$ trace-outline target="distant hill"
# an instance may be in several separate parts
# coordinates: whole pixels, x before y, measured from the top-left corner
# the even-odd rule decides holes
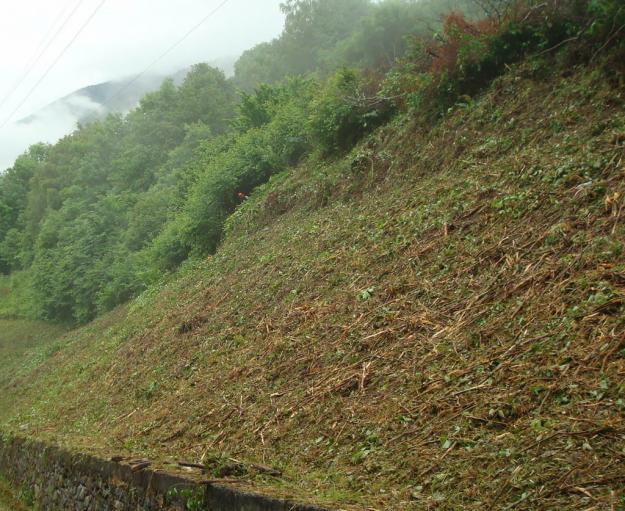
[[[120,80],[109,81],[84,87],[47,105],[41,109],[26,117],[19,120],[17,124],[22,126],[36,123],[45,119],[70,117],[83,124],[102,118],[113,112],[126,112],[135,107],[146,93],[159,88],[163,80],[171,76],[177,84],[182,83],[190,68],[184,68],[173,74],[147,74],[135,80],[135,77],[130,77]],[[223,70],[228,77],[233,74],[235,58],[224,58],[209,64]]]
[[[112,112],[125,112],[136,106],[141,98],[149,91],[157,89],[167,76],[161,75],[146,75],[133,82],[134,78],[130,78],[117,81],[109,81],[85,87],[55,101],[32,114],[18,121],[19,125],[27,125],[35,123],[45,118],[67,116],[75,118],[77,122],[86,123],[103,117]],[[187,73],[187,69],[176,73],[175,77],[181,81]]]

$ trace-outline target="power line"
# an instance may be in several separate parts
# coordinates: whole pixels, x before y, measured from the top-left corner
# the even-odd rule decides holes
[[[33,70],[41,58],[47,51],[64,29],[70,20],[84,2],[84,0],[79,0],[72,10],[67,16],[49,41],[48,38],[54,29],[64,13],[69,3],[62,10],[57,17],[40,43],[33,56],[27,65],[23,73],[13,86],[0,102],[0,109],[9,100]],[[37,53],[40,49],[42,50],[38,53]]]
[[[15,114],[26,102],[34,92],[45,79],[85,29],[108,0],[102,0],[68,43],[57,57],[47,69],[40,79],[35,84],[30,90],[26,96],[12,112],[0,127],[0,129],[4,128]]]
[[[163,53],[146,67],[142,72],[137,75],[129,82],[122,87],[105,102],[104,106],[110,106],[111,102],[118,97],[130,87],[134,84],[143,76],[155,65],[172,52],[205,23],[211,18],[231,0],[224,0],[218,5],[187,32],[184,36],[171,46]]]
[[[73,0],[69,0],[65,5],[59,13],[51,25],[39,44],[35,53],[29,62],[29,65],[33,61],[36,54],[45,46],[52,43],[55,38],[56,34],[49,40],[50,37],[65,13],[72,2],[73,4]],[[81,0],[79,6],[82,2]],[[64,21],[63,25],[66,23]]]
[[[51,25],[45,35],[40,42],[37,48],[29,60],[22,74],[0,102],[0,107],[2,107],[12,96],[21,85],[34,68],[38,62],[58,36],[84,0],[79,0],[79,1],[71,12],[65,19],[61,26],[56,32],[52,38],[48,41],[49,37],[66,10],[69,3],[63,8],[55,20]]]

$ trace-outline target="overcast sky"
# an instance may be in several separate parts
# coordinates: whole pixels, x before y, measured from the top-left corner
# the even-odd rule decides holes
[[[25,117],[51,102],[85,86],[118,78],[135,75],[142,71],[203,18],[221,4],[223,0],[107,0],[75,42],[33,94],[13,116],[12,121]],[[23,74],[32,58],[41,52],[44,37],[53,35],[76,6],[76,12],[24,82],[0,109],[0,126],[4,123],[103,0],[6,0],[1,2],[0,27],[0,103]],[[279,9],[280,0],[228,0],[226,4],[180,46],[154,69],[163,72],[175,71],[194,63],[235,56],[258,43],[275,37],[281,32],[283,17]],[[31,144],[39,140],[51,142],[60,135],[59,130],[68,131],[72,126],[32,126],[25,128],[11,123],[0,129],[0,172],[11,165],[12,161]]]

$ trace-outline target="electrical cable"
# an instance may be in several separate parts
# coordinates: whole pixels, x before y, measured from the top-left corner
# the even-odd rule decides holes
[[[40,43],[33,56],[27,65],[23,73],[9,91],[0,102],[0,109],[10,99],[30,74],[37,64],[43,55],[47,52],[50,47],[62,32],[74,15],[84,2],[84,0],[79,0],[49,41],[47,40],[65,11],[69,3],[66,6],[59,14]]]
[[[134,77],[131,81],[127,83],[111,96],[109,97],[103,105],[109,107],[112,101],[118,97],[130,87],[133,85],[155,65],[172,52],[205,23],[211,18],[231,0],[224,0],[218,5],[187,32],[184,36],[171,46],[157,58],[153,61],[140,73]]]
[[[65,5],[59,13],[40,42],[35,52],[29,61],[29,66],[35,59],[35,55],[37,55],[39,51],[53,41],[54,37],[49,40],[52,35],[58,24],[61,20],[68,9],[68,7],[74,2],[71,0],[65,4]]]
[[[26,96],[0,126],[0,129],[4,128],[10,121],[15,114],[26,102],[45,79],[86,28],[104,5],[107,0],[102,0],[68,43],[61,52],[47,69],[41,77],[30,90]]]

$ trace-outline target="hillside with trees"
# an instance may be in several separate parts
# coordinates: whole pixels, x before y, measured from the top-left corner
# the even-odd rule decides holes
[[[316,108],[333,109],[341,94],[375,86],[375,76],[401,55],[410,36],[427,33],[445,8],[462,5],[389,1],[378,5],[366,0],[285,3],[286,20],[284,33],[271,44],[281,50],[266,55],[262,44],[239,59],[234,79],[227,79],[222,72],[202,63],[192,68],[180,86],[167,79],[158,90],[145,96],[136,109],[124,116],[112,115],[102,121],[86,124],[53,146],[33,145],[0,179],[0,209],[3,213],[0,228],[0,272],[11,276],[15,304],[4,305],[5,315],[43,319],[57,322],[84,323],[137,295],[189,258],[213,253],[221,238],[224,219],[239,205],[238,194],[245,194],[317,150],[320,141],[323,151],[343,150],[389,116],[391,105],[360,112],[366,105],[352,105],[341,115],[355,117],[340,129],[352,131],[338,148],[323,124],[331,119],[313,118]],[[358,66],[373,66],[384,62],[384,68],[361,73]],[[339,71],[339,75],[322,78],[340,65],[356,67]],[[249,63],[260,64],[265,74],[259,77]]]
[[[436,1],[290,0],[283,5],[287,20],[281,37],[245,52],[232,79],[204,64],[195,65],[179,87],[168,79],[129,113],[82,126],[55,146],[33,145],[0,179],[0,315],[11,322],[35,319],[64,325],[36,346],[27,346],[0,363],[0,422],[11,430],[107,455],[121,452],[163,460],[174,455],[199,462],[216,478],[227,478],[234,462],[243,487],[342,509],[622,509],[624,501],[625,327],[624,182],[625,134],[625,8],[619,0],[488,1],[445,4]],[[272,474],[253,468],[274,466]]]

